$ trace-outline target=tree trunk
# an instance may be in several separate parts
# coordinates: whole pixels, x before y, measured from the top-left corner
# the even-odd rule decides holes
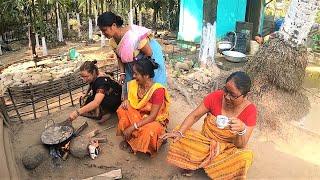
[[[36,19],[36,13],[35,2],[36,1],[32,0],[32,14],[34,22],[32,23],[35,23]],[[33,26],[36,24],[32,24]]]
[[[179,21],[180,7],[180,0],[178,0],[177,3],[177,12],[175,14],[175,30],[178,30],[179,26]]]
[[[99,0],[95,0],[95,4],[96,12],[97,15],[101,13],[100,12]]]
[[[43,56],[47,56],[48,55],[47,48],[46,44],[45,37],[42,37],[42,46]]]
[[[56,22],[56,30],[58,27],[58,12],[57,14],[58,10],[56,4],[54,7],[54,11],[56,19],[55,18]]]
[[[116,3],[117,3],[116,8],[117,6],[117,10],[119,13],[119,0],[117,0]]]
[[[153,11],[154,9],[153,16],[154,27],[156,30],[157,26],[157,20],[158,14],[160,7],[160,1],[156,0],[158,1],[153,1]]]
[[[78,36],[80,39],[81,35],[81,25],[80,16],[78,12],[76,15],[77,21],[79,25],[78,29],[79,27],[78,32]]]
[[[31,42],[32,52],[32,59],[34,59],[35,61],[35,66],[37,66],[35,58],[36,58],[37,54],[36,53],[36,43],[35,34],[31,25],[29,30]]]
[[[110,11],[110,8],[111,0],[107,0],[105,4],[106,10],[106,11]]]
[[[139,20],[139,24],[137,25],[142,26],[142,13],[140,5],[138,8],[139,8],[138,12],[139,10],[139,15],[138,20],[139,18],[138,22]]]
[[[76,13],[79,13],[80,12],[79,7],[78,1],[75,1],[75,5]]]
[[[46,23],[48,23],[48,2],[46,2],[45,7],[45,11]]]
[[[135,12],[135,24],[139,25],[138,24],[138,15],[137,8],[138,10],[137,6],[134,6]]]
[[[101,15],[104,11],[104,0],[100,0],[100,5]]]
[[[172,30],[173,30],[173,27],[175,20],[173,17],[174,17],[174,7],[175,3],[174,5],[175,1],[173,0],[169,0],[168,10],[168,14],[167,15],[169,19],[168,18],[169,24],[169,29]]]
[[[89,36],[89,40],[92,40],[93,38],[93,33],[92,20],[90,16],[89,18],[89,32],[88,30]]]
[[[308,0],[302,1],[296,0],[292,0],[287,13],[285,19],[284,23],[280,30],[281,33],[286,41],[288,41],[292,46],[296,46],[303,43],[309,32],[315,20],[316,14],[318,11],[319,6],[319,2],[316,0]]]
[[[89,9],[88,4],[88,0],[86,0],[86,7],[85,5],[86,11],[86,15],[88,18]]]
[[[204,21],[201,40],[199,56],[200,63],[202,67],[205,67],[209,62],[214,63],[214,57],[216,46],[216,20],[217,0],[204,0],[203,5],[204,8],[203,13],[203,23]]]
[[[29,32],[31,43],[32,54],[32,58],[33,60],[36,56],[36,43],[34,29],[34,20],[35,22],[34,15],[36,13],[32,12],[35,11],[34,6],[35,8],[34,4],[34,0],[32,0],[31,9],[29,11],[30,24],[29,28]],[[35,62],[35,66],[37,66],[36,63],[36,59]]]
[[[92,17],[92,0],[89,0],[89,15],[91,19]]]

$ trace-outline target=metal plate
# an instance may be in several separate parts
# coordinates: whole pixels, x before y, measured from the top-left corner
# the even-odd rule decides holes
[[[242,62],[246,61],[246,55],[240,52],[234,51],[224,51],[222,52],[225,57],[225,59],[226,59],[231,62]]]
[[[70,126],[51,126],[47,128],[46,128],[44,132],[42,133],[41,137],[41,141],[45,144],[51,145],[58,144],[68,139],[73,133],[73,128]]]

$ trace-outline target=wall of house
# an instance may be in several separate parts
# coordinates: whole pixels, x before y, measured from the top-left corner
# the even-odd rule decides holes
[[[229,1],[224,0],[220,0],[218,1],[217,12],[217,38],[222,38],[227,32],[234,31],[236,25],[236,21],[245,21],[245,17],[246,11],[247,0],[227,0]]]

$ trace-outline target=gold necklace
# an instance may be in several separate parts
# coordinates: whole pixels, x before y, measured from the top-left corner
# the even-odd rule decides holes
[[[147,89],[146,87],[144,88],[141,86],[139,86],[138,91],[138,96],[139,98],[143,98],[149,90],[151,87],[152,86],[147,86]]]

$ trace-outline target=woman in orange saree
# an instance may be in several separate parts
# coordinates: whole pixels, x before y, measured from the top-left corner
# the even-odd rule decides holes
[[[231,74],[227,79],[223,90],[219,90],[211,93],[205,97],[202,103],[192,112],[186,118],[181,125],[172,132],[164,134],[161,139],[173,138],[173,143],[170,144],[167,161],[187,171],[189,176],[192,170],[203,168],[211,179],[245,179],[249,168],[253,159],[253,152],[245,148],[256,123],[256,107],[247,99],[247,95],[250,90],[251,84],[250,78],[243,72],[239,71]],[[193,124],[201,118],[204,114],[208,114],[204,121],[203,127],[201,132],[190,129]],[[221,117],[226,120],[227,123],[221,123]]]
[[[154,156],[161,144],[159,137],[164,134],[168,120],[169,95],[165,87],[159,83],[154,83],[152,79],[154,76],[154,70],[159,66],[151,58],[145,58],[134,63],[133,68],[133,74],[134,80],[129,81],[128,86],[128,99],[123,102],[117,111],[119,122],[117,131],[117,135],[123,135],[124,141],[119,145],[124,146],[126,142],[130,146],[134,153],[139,152],[148,153]]]

